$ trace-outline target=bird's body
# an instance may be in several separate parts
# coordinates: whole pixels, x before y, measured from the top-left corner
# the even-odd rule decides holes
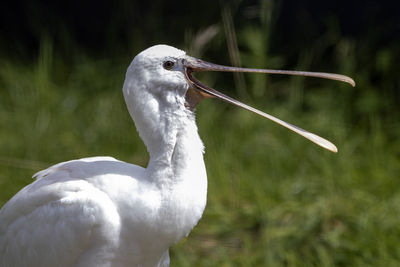
[[[36,174],[36,180],[17,193],[0,211],[0,267],[59,267],[76,266],[82,267],[169,266],[169,247],[188,234],[201,218],[206,204],[207,178],[203,158],[204,148],[197,131],[194,110],[202,98],[217,97],[271,119],[322,146],[334,151],[336,147],[328,141],[234,100],[206,86],[194,78],[191,73],[197,70],[238,71],[240,68],[230,68],[209,63],[187,56],[183,51],[169,46],[159,45],[145,50],[136,56],[128,69],[123,89],[126,104],[137,129],[147,148],[150,158],[148,165],[144,168],[108,157],[87,158],[60,163]],[[344,76],[325,74],[312,74],[316,76],[342,80]],[[240,69],[240,71],[252,71],[249,69]]]
[[[189,232],[200,218],[205,206],[206,198],[206,179],[204,172],[175,185],[151,183],[146,169],[107,157],[97,157],[70,161],[58,164],[38,173],[35,182],[27,186],[11,199],[0,212],[0,249],[1,253],[0,266],[159,266],[156,264],[169,262],[168,248]],[[195,187],[199,194],[186,194]],[[16,258],[15,251],[19,253]]]

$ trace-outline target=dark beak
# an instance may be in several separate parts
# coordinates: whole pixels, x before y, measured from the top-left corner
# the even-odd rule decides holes
[[[198,71],[209,71],[232,72],[249,72],[256,73],[281,74],[313,77],[335,80],[350,83],[354,88],[355,84],[353,79],[344,75],[318,72],[289,71],[285,70],[279,70],[259,69],[232,67],[224,66],[202,61],[202,60],[187,56],[184,60],[183,63],[185,67],[185,76],[192,88],[196,90],[196,93],[190,92],[191,98],[194,98],[195,106],[202,98],[211,97],[215,97],[255,113],[261,116],[271,120],[289,129],[322,147],[333,152],[338,152],[336,146],[329,141],[305,130],[277,118],[238,101],[205,85],[195,78],[193,77],[192,73]]]

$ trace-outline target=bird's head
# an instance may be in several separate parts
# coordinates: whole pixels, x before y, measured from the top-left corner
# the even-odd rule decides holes
[[[183,60],[185,57],[185,52],[170,46],[164,45],[156,45],[143,51],[136,56],[129,67],[126,76],[126,82],[124,82],[134,86],[125,86],[124,90],[124,94],[131,93],[144,95],[148,95],[155,99],[160,103],[168,104],[165,102],[172,101],[171,105],[173,105],[177,98],[184,96],[188,88],[188,84],[185,78]]]
[[[250,72],[259,73],[282,74],[314,77],[342,81],[355,86],[355,82],[349,77],[338,74],[315,72],[258,69],[231,67],[214,64],[189,56],[183,51],[167,45],[157,45],[144,50],[135,57],[128,69],[123,91],[130,112],[135,121],[135,113],[141,113],[145,105],[153,110],[156,114],[160,112],[160,106],[169,112],[173,112],[177,110],[194,110],[198,103],[204,98],[215,97],[240,107],[246,109],[271,120],[299,134],[324,148],[337,153],[337,148],[330,142],[314,134],[276,118],[270,115],[251,107],[213,89],[202,83],[193,76],[193,72],[206,71],[235,72]]]

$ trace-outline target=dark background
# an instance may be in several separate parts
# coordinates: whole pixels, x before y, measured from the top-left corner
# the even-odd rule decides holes
[[[353,48],[351,55],[354,59],[351,75],[356,76],[368,72],[367,78],[378,94],[382,93],[391,100],[390,107],[394,109],[399,103],[399,85],[396,64],[399,60],[400,48],[400,21],[398,14],[400,4],[396,1],[318,1],[314,0],[298,1],[205,1],[201,3],[190,1],[57,1],[17,1],[2,1],[0,8],[0,56],[29,61],[37,57],[40,45],[44,38],[50,39],[58,55],[68,60],[75,51],[79,50],[96,57],[133,57],[136,53],[153,44],[164,43],[185,49],[192,34],[211,25],[222,26],[222,11],[228,8],[233,20],[234,26],[238,31],[246,27],[264,27],[268,30],[267,53],[284,57],[284,68],[293,68],[298,61],[299,56],[307,50],[316,52],[311,64],[323,70],[335,70],[330,66],[336,62],[332,61],[334,46],[342,40],[350,42]],[[226,62],[229,54],[220,52],[227,48],[225,38],[221,26],[216,38],[211,41],[205,57],[217,62]],[[247,49],[239,42],[238,47],[242,52]],[[264,17],[263,12],[269,14]]]

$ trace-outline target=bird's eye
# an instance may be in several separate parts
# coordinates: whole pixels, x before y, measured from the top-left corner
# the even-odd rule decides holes
[[[166,61],[163,63],[163,67],[167,70],[171,70],[174,66],[174,62],[170,61]]]

